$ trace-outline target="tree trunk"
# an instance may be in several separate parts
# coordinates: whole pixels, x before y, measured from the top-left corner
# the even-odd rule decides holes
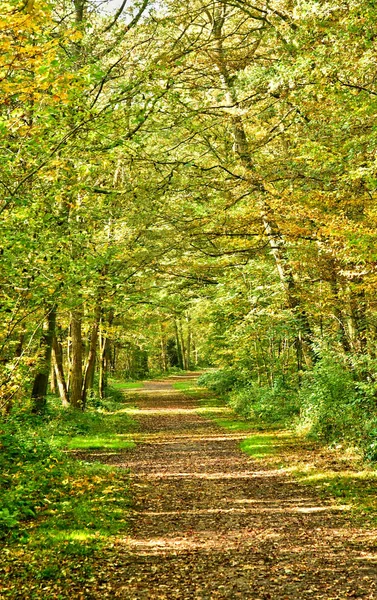
[[[63,407],[69,407],[69,401],[67,387],[65,379],[63,364],[63,356],[62,345],[58,340],[56,336],[54,336],[53,341],[53,361],[59,394]]]
[[[180,318],[178,321],[178,326],[180,339],[182,354],[182,358],[183,368],[188,371],[187,362],[186,346],[183,331],[182,321]]]
[[[330,273],[330,284],[333,297],[334,301],[334,307],[333,309],[335,318],[337,322],[339,335],[339,340],[345,353],[347,354],[351,352],[351,346],[349,341],[345,324],[342,312],[339,305],[339,288],[338,284],[335,270],[331,268]]]
[[[186,344],[187,352],[187,369],[190,369],[191,363],[191,344],[192,340],[191,327],[191,321],[190,316],[191,315],[187,314],[187,346]]]
[[[164,326],[162,322],[160,322],[161,338],[161,354],[162,368],[164,372],[168,371],[168,363],[167,346],[166,333],[164,329]]]
[[[85,2],[86,4],[85,0],[74,0],[75,14],[75,20],[78,25],[82,23],[84,16]]]
[[[368,326],[366,312],[366,300],[361,278],[357,277],[354,281],[354,289],[350,289],[350,302],[351,322],[352,344],[356,352],[361,354],[366,352],[367,346],[367,334]]]
[[[55,330],[57,305],[53,305],[48,311],[46,317],[46,328],[43,333],[41,339],[41,349],[43,356],[39,371],[35,377],[31,395],[32,401],[32,411],[35,415],[41,413],[45,410],[49,376],[51,366],[52,344]]]
[[[72,340],[71,327],[71,323],[69,326],[69,334],[67,340],[66,354],[67,360],[67,390],[69,394],[71,382],[72,368]]]
[[[110,347],[110,340],[106,337],[102,337],[102,346],[100,354],[99,377],[99,395],[102,400],[106,397],[106,389],[108,385],[108,371],[109,367]]]
[[[100,306],[98,305],[95,310],[93,326],[91,332],[88,355],[83,382],[82,391],[82,405],[84,409],[86,405],[87,395],[87,391],[93,387],[94,373],[96,358],[97,347],[99,327],[100,324],[101,310]]]
[[[71,379],[70,386],[70,401],[73,408],[82,408],[82,379],[83,381],[82,372],[82,313],[81,309],[76,309],[71,312],[71,335],[72,345],[71,349],[72,357]]]
[[[108,373],[111,360],[111,342],[108,333],[101,332],[100,341],[100,354],[99,377],[99,394],[101,399],[105,398],[106,394],[106,390],[108,383]],[[109,312],[108,323],[109,328],[113,322],[114,316],[114,312],[112,308]]]
[[[53,357],[52,357],[50,369],[51,369],[50,378],[50,388],[51,394],[56,395],[57,389],[57,380],[54,366],[54,362]]]
[[[276,266],[279,277],[286,294],[287,304],[296,318],[300,334],[296,339],[296,347],[298,363],[301,364],[302,350],[302,344],[304,341],[313,362],[318,358],[312,348],[313,335],[306,312],[302,307],[292,269],[288,256],[285,242],[279,227],[276,222],[273,211],[267,200],[270,192],[261,178],[255,171],[250,148],[243,120],[240,115],[231,115],[234,144],[234,150],[246,172],[246,176],[250,184],[260,194],[257,203],[261,220]],[[218,11],[213,23],[213,33],[216,44],[214,60],[226,92],[227,101],[230,107],[238,105],[238,96],[233,83],[234,79],[229,72],[223,47],[223,27],[225,18],[223,12],[224,4]]]
[[[177,320],[175,317],[174,321],[176,340],[177,352],[178,364],[179,368],[183,369],[184,367],[183,359],[183,355],[181,347],[179,332]]]

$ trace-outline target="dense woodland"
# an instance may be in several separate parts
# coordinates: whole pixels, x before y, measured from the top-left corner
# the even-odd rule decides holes
[[[370,1],[219,0],[145,0],[112,2],[89,0],[9,0],[1,3],[0,24],[0,208],[1,212],[0,339],[0,405],[4,427],[22,415],[48,415],[50,399],[59,395],[62,406],[79,416],[90,404],[106,397],[109,378],[140,379],[177,369],[211,369],[201,381],[226,397],[243,415],[287,425],[330,442],[346,440],[357,445],[370,460],[377,457],[376,154],[377,140],[376,9]]]

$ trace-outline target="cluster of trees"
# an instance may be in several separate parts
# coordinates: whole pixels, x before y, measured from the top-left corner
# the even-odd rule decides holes
[[[118,3],[83,0],[9,1],[2,4],[0,20],[1,141],[0,145],[2,237],[0,384],[3,410],[10,410],[13,400],[31,390],[34,411],[43,410],[52,360],[63,402],[82,408],[98,367],[100,395],[104,395],[109,368],[145,375],[146,368],[191,367],[202,361],[239,368],[261,386],[273,386],[279,378],[299,387],[304,372],[316,369],[325,356],[331,356],[357,381],[374,385],[377,329],[375,300],[376,160],[376,63],[375,8],[366,1],[353,2],[218,0],[140,0]]]

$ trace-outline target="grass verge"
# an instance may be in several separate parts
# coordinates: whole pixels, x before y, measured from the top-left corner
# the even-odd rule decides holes
[[[195,382],[174,383],[174,387],[198,399],[198,413],[214,421],[218,426],[233,432],[251,433],[240,442],[240,449],[255,459],[264,459],[264,464],[269,468],[277,468],[292,476],[297,482],[314,489],[315,494],[327,500],[331,498],[339,504],[348,507],[351,518],[368,526],[377,526],[377,474],[376,465],[362,463],[358,455],[345,452],[344,448],[331,448],[322,446],[318,443],[301,438],[291,432],[276,429],[269,424],[245,419],[236,414],[226,402],[226,400],[203,388],[198,387]]]
[[[90,409],[86,413],[62,410],[52,402],[49,414],[43,418],[18,415],[0,427],[0,489],[0,563],[1,597],[40,599],[83,598],[98,589],[104,557],[120,534],[127,531],[127,521],[130,503],[128,488],[128,474],[126,470],[93,461],[99,450],[107,457],[114,452],[127,450],[135,446],[132,437],[137,427],[121,397],[109,399],[112,411],[103,407]],[[92,456],[90,449],[97,450]]]
[[[260,424],[258,428],[254,422],[243,418],[239,416],[227,405],[225,400],[198,386],[192,380],[190,382],[178,382],[173,384],[174,388],[196,398],[199,406],[197,411],[200,415],[210,419],[215,422],[218,426],[233,432],[253,432],[253,434],[240,442],[240,447],[243,452],[255,457],[262,457],[275,452],[273,435],[263,435],[255,432],[256,429],[264,429]]]

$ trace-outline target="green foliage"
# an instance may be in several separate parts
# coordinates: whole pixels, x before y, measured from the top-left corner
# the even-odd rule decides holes
[[[348,440],[364,448],[369,456],[373,456],[373,423],[376,419],[376,413],[374,395],[374,387],[372,383],[361,382],[355,379],[355,372],[351,371],[345,360],[341,361],[332,355],[326,356],[316,365],[312,371],[305,373],[300,391],[301,414],[300,415],[299,428],[305,431],[311,436],[327,442],[333,442]]]
[[[299,433],[326,443],[346,442],[356,446],[364,453],[365,458],[372,461],[377,460],[377,413],[375,401],[375,384],[372,378],[365,376],[366,366],[373,367],[373,361],[364,359],[351,367],[347,361],[335,355],[325,354],[312,369],[304,372],[300,388],[289,385],[282,379],[277,378],[272,386],[260,385],[255,381],[247,381],[245,372],[239,373],[234,370],[221,370],[204,374],[197,380],[199,384],[224,397],[235,412],[255,425],[264,427],[273,426],[295,428]],[[221,419],[217,414],[216,420],[222,426]]]
[[[291,426],[294,418],[299,412],[299,405],[296,391],[288,386],[281,380],[277,380],[272,387],[259,385],[255,382],[251,382],[247,385],[236,389],[229,394],[229,402],[236,412],[246,417],[261,421],[267,424],[278,424],[282,426]]]
[[[16,420],[1,424],[0,433],[0,487],[1,491],[0,502],[0,536],[4,534],[7,530],[15,527],[23,520],[33,518],[44,505],[44,499],[47,494],[54,495],[56,479],[65,478],[68,468],[68,460],[62,455],[42,437],[38,433],[27,428],[22,428]]]
[[[61,482],[73,476],[78,470],[85,475],[85,469],[59,449],[89,449],[93,448],[116,449],[130,449],[135,446],[129,434],[135,429],[135,422],[128,413],[122,393],[119,397],[123,402],[108,399],[102,404],[111,404],[111,411],[105,410],[103,405],[100,409],[91,408],[86,412],[68,409],[64,409],[50,397],[49,410],[43,417],[30,415],[26,412],[16,413],[0,426],[0,485],[2,492],[0,502],[0,531],[3,535],[10,529],[17,528],[24,519],[32,519],[50,503],[59,501],[71,488]]]
[[[206,387],[217,394],[222,395],[230,391],[235,385],[238,379],[236,371],[227,370],[225,369],[212,372],[205,373],[198,378],[198,385],[201,386]]]
[[[296,390],[288,385],[281,379],[277,379],[272,386],[260,385],[256,382],[248,380],[246,372],[240,373],[236,371],[221,370],[199,376],[198,384],[206,387],[219,395],[226,395],[227,400],[236,413],[245,418],[265,424],[278,424],[282,426],[291,426],[294,418],[299,412],[299,405]]]

